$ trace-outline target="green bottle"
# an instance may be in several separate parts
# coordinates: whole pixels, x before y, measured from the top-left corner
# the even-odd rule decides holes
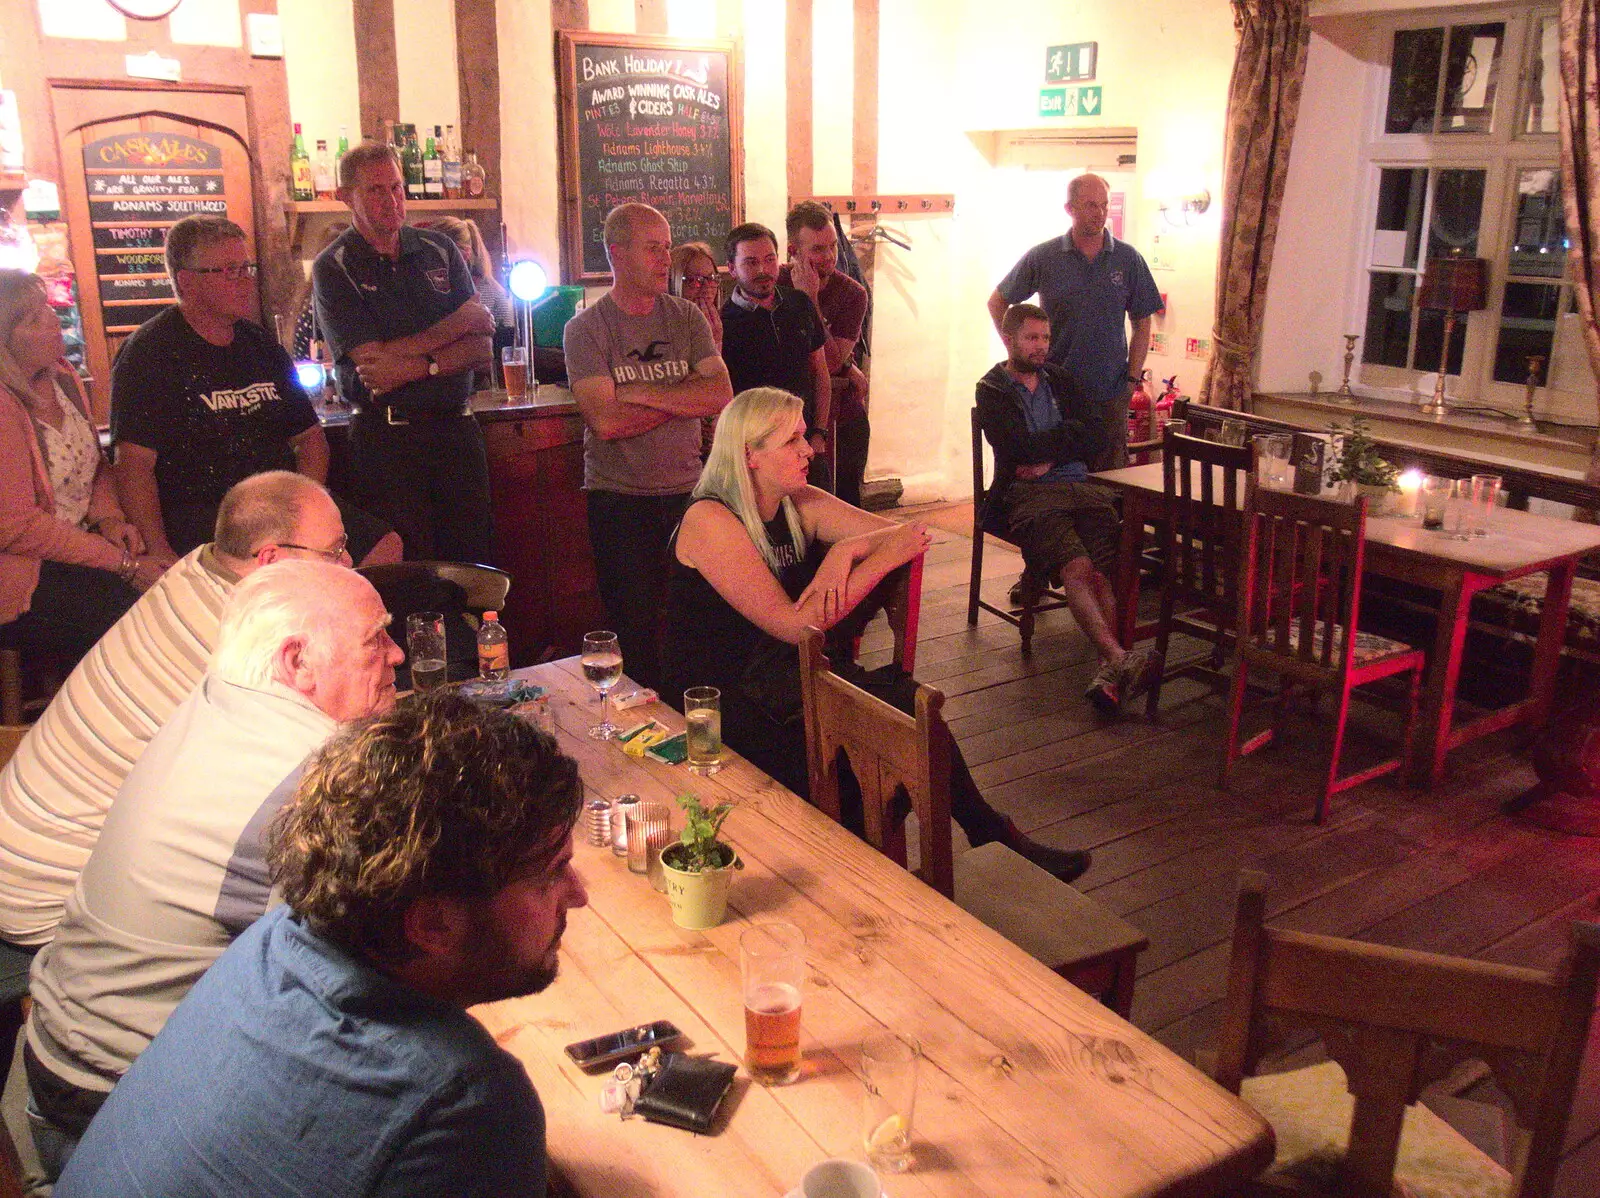
[[[292,199],[298,202],[312,201],[316,198],[311,160],[306,150],[301,124],[295,122],[291,154],[291,185]]]
[[[443,162],[437,148],[437,139],[439,135],[439,127],[435,125],[435,135],[427,137],[422,160],[426,198],[440,200],[444,199],[443,172]]]
[[[407,197],[411,199],[426,199],[425,184],[421,154],[418,148],[414,128],[405,137],[401,153],[402,165]]]

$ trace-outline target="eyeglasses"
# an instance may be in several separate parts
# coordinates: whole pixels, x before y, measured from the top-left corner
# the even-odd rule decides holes
[[[256,278],[259,271],[259,265],[254,262],[246,262],[217,267],[181,267],[180,269],[200,274],[218,274],[228,281],[236,281],[242,278]]]
[[[313,553],[336,562],[340,561],[345,555],[348,542],[348,534],[340,536],[331,548],[320,548],[288,542],[275,542],[280,549],[290,549]]]
[[[698,274],[684,274],[683,281],[683,287],[714,285],[717,281],[717,277],[713,274],[702,275]]]

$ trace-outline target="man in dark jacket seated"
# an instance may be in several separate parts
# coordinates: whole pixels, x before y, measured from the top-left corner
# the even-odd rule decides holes
[[[981,426],[995,456],[994,480],[986,499],[984,525],[1020,546],[1026,568],[1010,595],[1014,606],[1034,605],[1053,578],[1058,577],[1069,607],[1100,655],[1101,665],[1085,696],[1102,714],[1111,715],[1147,687],[1152,661],[1148,648],[1125,650],[1115,637],[1116,603],[1109,579],[1118,551],[1118,521],[1109,490],[1088,481],[1088,465],[1102,450],[1103,431],[1069,381],[1065,370],[1046,362],[1052,330],[1041,308],[1022,302],[1005,311],[1000,331],[1009,356],[977,382],[976,399]]]

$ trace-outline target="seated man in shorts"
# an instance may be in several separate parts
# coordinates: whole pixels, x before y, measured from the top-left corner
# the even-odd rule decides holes
[[[1109,490],[1088,481],[1088,466],[1102,449],[1103,433],[1061,368],[1046,362],[1052,331],[1043,309],[1027,303],[1011,306],[1001,321],[1001,335],[1009,356],[977,382],[976,399],[980,422],[995,457],[995,476],[986,500],[985,523],[1020,546],[1026,567],[1010,598],[1015,606],[1031,606],[1058,576],[1069,607],[1100,655],[1101,664],[1085,696],[1102,714],[1116,715],[1124,703],[1147,688],[1152,659],[1149,649],[1125,650],[1115,636],[1116,602],[1108,577],[1116,560],[1119,525]]]

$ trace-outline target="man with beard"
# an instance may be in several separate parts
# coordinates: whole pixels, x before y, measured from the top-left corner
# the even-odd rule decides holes
[[[207,972],[111,1094],[54,1190],[60,1196],[146,1193],[198,1198],[446,1194],[457,1196],[545,1195],[547,1175],[543,1109],[523,1069],[465,1010],[471,1005],[539,992],[554,981],[567,910],[587,903],[572,861],[572,830],[583,791],[576,766],[545,733],[444,691],[415,698],[337,736],[315,755],[269,835],[272,875],[287,904],[258,919]]]
[[[778,283],[779,263],[775,233],[761,224],[747,223],[731,230],[726,239],[727,257],[736,285],[722,311],[724,355],[735,395],[760,386],[776,387],[802,398],[808,439],[814,454],[809,475],[810,484],[832,490],[828,449],[832,396],[825,347],[828,341],[816,306],[806,294]]]
[[[1004,314],[999,326],[1009,359],[996,365],[977,383],[976,398],[980,422],[995,457],[994,481],[986,496],[985,524],[998,530],[1022,549],[1025,569],[1010,598],[1017,606],[1031,606],[1057,574],[1071,611],[1101,657],[1101,665],[1085,697],[1104,715],[1117,715],[1122,704],[1147,688],[1152,659],[1148,648],[1125,650],[1115,637],[1116,602],[1108,577],[1114,567],[1118,545],[1118,522],[1109,491],[1088,481],[1088,464],[1102,448],[1104,432],[1096,414],[1063,369],[1047,361],[1052,329],[1044,311],[1031,304],[1015,304]]]
[[[1101,422],[1104,434],[1098,460],[1090,459],[1093,470],[1126,466],[1126,427],[1129,398],[1140,381],[1150,342],[1152,317],[1162,307],[1161,297],[1145,260],[1130,244],[1115,239],[1105,225],[1109,214],[1109,189],[1102,177],[1087,173],[1071,180],[1065,207],[1073,223],[1068,233],[1032,247],[998,285],[987,302],[997,332],[1008,307],[1037,295],[1053,329],[1048,360],[1062,368]],[[1132,339],[1126,335],[1125,320],[1132,322]]]

